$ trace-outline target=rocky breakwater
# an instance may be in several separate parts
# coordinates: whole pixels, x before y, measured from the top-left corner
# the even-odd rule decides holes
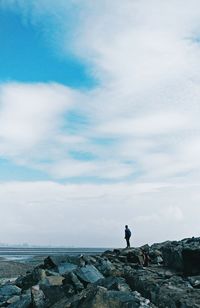
[[[192,238],[179,241],[170,241],[150,246],[146,245],[140,248],[120,249],[105,252],[101,255],[72,257],[73,256],[52,256],[45,259],[43,264],[37,267],[32,271],[23,276],[18,277],[15,281],[5,283],[0,286],[0,307],[20,308],[41,307],[63,308],[67,307],[78,308],[133,308],[137,307],[190,308],[200,307],[200,238]]]

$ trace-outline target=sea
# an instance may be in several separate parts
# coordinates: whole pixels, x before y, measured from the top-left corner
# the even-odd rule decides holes
[[[108,250],[108,248],[75,248],[53,247],[17,247],[3,246],[5,247],[0,247],[0,258],[5,260],[16,261],[21,261],[39,257],[45,257],[53,255],[69,255],[73,256],[84,255],[89,255],[100,254],[104,252],[106,250]]]

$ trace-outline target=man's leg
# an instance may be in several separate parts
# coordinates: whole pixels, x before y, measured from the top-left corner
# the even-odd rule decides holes
[[[130,238],[128,238],[127,241],[127,247],[131,248],[130,247]]]

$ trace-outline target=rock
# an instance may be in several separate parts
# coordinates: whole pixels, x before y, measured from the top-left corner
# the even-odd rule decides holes
[[[158,250],[155,249],[155,250],[150,249],[149,254],[150,260],[151,258],[151,263],[154,264],[161,264],[163,263],[162,252]]]
[[[159,244],[155,244],[150,247],[146,245],[141,248],[119,249],[107,251],[101,255],[72,257],[66,256],[55,256],[46,258],[43,266],[36,267],[33,271],[11,282],[2,280],[0,288],[0,307],[23,308],[38,307],[50,307],[59,308],[64,307],[79,308],[107,308],[130,307],[189,308],[200,308],[200,238],[192,238],[179,241],[169,241]],[[148,251],[151,261],[144,268],[144,251]],[[8,292],[9,288],[16,291]]]
[[[143,265],[144,259],[142,251],[139,249],[132,249],[128,252],[127,257],[127,261],[131,263],[136,263],[142,265]]]
[[[122,256],[124,255],[120,256],[122,255],[118,256],[118,259],[120,262],[127,263],[127,256]]]
[[[141,246],[140,249],[141,250],[147,253],[149,253],[150,249],[150,246],[148,244],[144,244],[146,245]]]
[[[131,290],[129,286],[126,282],[124,278],[120,277],[109,277],[102,279],[98,280],[95,284],[96,285],[104,287],[108,290],[113,290],[117,291],[130,292]]]
[[[173,242],[169,243],[165,246],[162,249],[164,265],[170,268],[172,268],[187,275],[196,275],[200,274],[200,244],[199,240],[193,239],[190,240],[186,239],[188,240],[183,240],[179,242]]]
[[[46,278],[40,282],[40,285],[44,285],[43,284],[50,286],[62,286],[63,282],[64,278],[65,279],[63,276],[57,275],[55,276],[53,275],[51,276],[46,276]]]
[[[161,256],[157,256],[156,261],[156,263],[160,265],[161,264],[163,264],[163,258]]]
[[[64,287],[59,286],[55,286],[41,285],[40,288],[43,292],[45,296],[46,302],[48,307],[52,305],[56,302],[62,298],[66,295],[64,288]]]
[[[45,280],[41,281],[39,284],[40,289],[43,293],[46,299],[46,303],[49,305],[50,305],[54,304],[57,300],[65,296],[65,291],[63,286],[63,282],[65,278],[62,276],[57,276],[59,275],[53,276],[46,276]]]
[[[33,286],[31,289],[31,293],[32,303],[33,307],[37,308],[41,308],[45,307],[45,296],[43,292],[40,288],[38,284],[37,286]]]
[[[86,265],[86,266],[78,268],[73,272],[76,274],[76,275],[84,284],[93,283],[102,278],[104,278],[104,276],[92,265]]]
[[[9,305],[9,308],[30,308],[32,303],[31,294],[31,292],[26,292],[28,293],[24,294],[21,295],[19,300]]]
[[[8,305],[12,304],[20,300],[20,296],[18,295],[14,295],[14,296],[8,299],[7,302]]]
[[[60,266],[66,263],[70,263],[74,264],[79,265],[79,259],[80,258],[67,255],[52,255],[54,256],[50,256],[44,259],[44,268],[47,269],[52,269],[57,270],[59,266]]]
[[[82,255],[80,255],[79,258],[79,266],[83,266],[93,264],[95,264],[97,260],[96,259],[94,256]]]
[[[59,274],[63,275],[64,274],[69,273],[76,269],[77,267],[77,265],[71,263],[65,262],[66,263],[62,263],[57,267]]]
[[[200,276],[191,276],[193,277],[188,277],[188,279],[189,283],[193,286],[192,287],[200,289]]]
[[[40,268],[35,268],[32,272],[27,274],[28,275],[23,276],[19,276],[15,283],[16,285],[24,290],[26,290],[30,288],[32,286],[38,284],[39,281],[44,279],[46,275],[44,270]]]
[[[52,308],[61,308],[59,307],[65,308],[69,307],[78,308],[120,308],[126,307],[133,308],[145,307],[143,308],[153,307],[148,300],[144,299],[137,293],[131,292],[113,291],[109,291],[105,288],[100,286],[93,287],[89,288],[69,299],[65,298],[54,305]]]
[[[166,280],[165,278],[159,275],[159,273],[148,271],[150,270],[140,270],[136,271],[127,272],[125,276],[127,282],[130,286],[132,290],[136,290],[140,292],[144,297],[149,299],[153,303],[157,306],[165,308],[168,307],[172,308],[179,307],[189,308],[194,307],[200,307],[200,294],[199,290],[194,289],[182,278],[178,276],[174,276]]]
[[[64,284],[65,286],[69,286],[72,285],[74,290],[75,290],[75,293],[77,293],[83,290],[84,288],[84,286],[73,272],[71,272],[66,275],[65,276]],[[66,288],[66,289],[69,294],[69,287]],[[70,289],[70,293],[74,293],[71,291]]]
[[[116,291],[107,291],[105,288],[101,287],[96,287],[98,288],[94,291],[96,292],[91,292],[91,294],[88,294],[85,300],[82,305],[83,308],[89,307],[94,308],[98,307],[107,308],[119,308],[128,307],[132,308],[141,307],[141,303],[139,298],[134,295],[135,294],[130,292]],[[151,307],[147,305],[146,307]]]
[[[184,274],[187,275],[196,275],[200,274],[200,247],[196,248],[183,248],[182,251],[183,266]]]
[[[163,259],[164,265],[177,271],[183,272],[184,267],[183,265],[182,250],[182,246],[178,245],[175,246],[171,244],[169,244],[162,248]]]
[[[112,274],[115,270],[116,269],[114,265],[109,260],[105,259],[100,259],[98,263],[94,265],[104,276],[108,276],[112,275]]]
[[[0,302],[2,302],[6,301],[10,298],[15,295],[20,295],[21,293],[21,289],[18,287],[14,285],[10,284],[7,284],[0,287]]]
[[[59,276],[61,275],[57,272],[50,270],[45,270],[45,276]]]

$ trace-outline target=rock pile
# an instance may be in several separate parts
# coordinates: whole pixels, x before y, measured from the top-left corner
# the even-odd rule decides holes
[[[44,260],[44,264],[39,265],[32,271],[23,276],[18,277],[15,281],[5,283],[0,286],[0,307],[19,308],[28,308],[32,307],[39,308],[45,307],[60,308],[70,307],[75,308],[140,308],[154,307],[173,308],[194,308],[200,307],[200,238],[191,238],[180,241],[166,242],[150,246],[146,245],[140,248],[120,249],[115,249],[112,251],[105,251],[102,255],[90,256],[50,256]]]

